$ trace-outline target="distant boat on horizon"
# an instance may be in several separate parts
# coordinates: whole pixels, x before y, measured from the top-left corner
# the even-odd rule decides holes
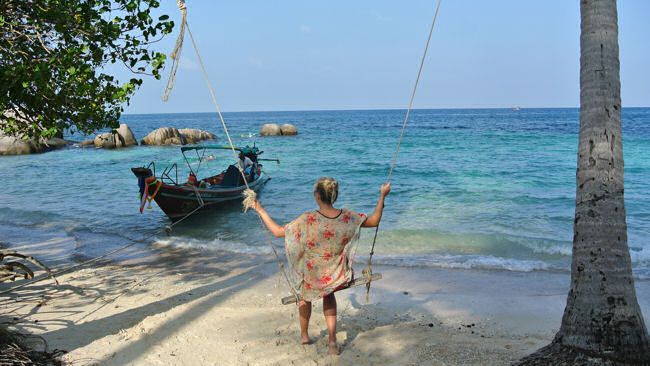
[[[515,111],[520,111],[521,109],[521,107],[517,106],[515,107],[510,107],[510,110]]]

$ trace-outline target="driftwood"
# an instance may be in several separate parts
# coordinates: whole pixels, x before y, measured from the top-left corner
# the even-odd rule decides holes
[[[43,269],[55,282],[58,286],[59,283],[49,268],[34,258],[33,257],[21,254],[13,250],[0,250],[0,282],[8,281],[9,280],[13,281],[18,278],[31,279],[35,278],[33,272],[29,267],[22,263],[14,261],[2,263],[3,260],[8,257],[13,257],[25,260]]]
[[[344,290],[349,288],[363,285],[373,281],[380,280],[383,276],[379,273],[376,274],[373,274],[370,278],[366,277],[363,277],[352,280],[348,285],[342,288],[338,291]],[[283,305],[291,304],[296,302],[296,298],[293,296],[288,296],[281,299]]]

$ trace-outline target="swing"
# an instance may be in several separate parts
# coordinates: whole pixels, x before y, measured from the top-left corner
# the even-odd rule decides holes
[[[186,7],[185,0],[176,0],[182,15],[180,32],[171,56],[172,60],[172,69],[164,93],[163,100],[167,101],[169,95],[174,84],[175,75],[179,64],[185,30],[186,28],[189,35],[215,106],[222,125],[229,142],[247,188],[244,192],[244,199],[243,203],[245,212],[252,206],[256,199],[256,193],[248,187],[248,182],[245,176],[224,120],[200,56],[195,42],[186,20]],[[416,79],[403,125],[387,181],[390,182],[408,119],[413,103],[414,98],[436,20],[441,1],[439,0],[437,5]],[[369,254],[368,265],[362,272],[363,277],[354,279],[334,292],[340,291],[363,285],[366,285],[366,302],[368,302],[371,283],[382,278],[381,273],[373,274],[371,266],[379,225],[378,223],[375,232],[371,249]],[[280,299],[283,305],[300,302],[300,297],[288,277],[284,269],[284,264],[280,258],[275,247],[272,242],[269,231],[258,213],[258,217],[278,263],[279,268],[291,291],[292,295]]]
[[[354,279],[344,286],[335,291],[336,292],[348,289],[354,287],[365,285],[369,285],[372,282],[377,280],[382,279],[382,275],[380,273],[376,273],[371,275],[370,277],[364,276],[360,278]],[[295,296],[282,297],[281,301],[283,305],[291,304],[296,302],[297,300]]]
[[[441,1],[439,0],[435,12],[429,33],[419,69],[405,118],[403,124],[401,133],[388,177],[386,182],[390,182],[391,177],[393,172],[405,129],[413,102],[418,83],[426,56],[431,37],[433,31]],[[331,293],[345,290],[362,285],[366,285],[366,302],[368,302],[371,283],[382,278],[381,273],[373,274],[372,271],[371,264],[378,232],[379,223],[376,228],[370,253],[369,254],[368,265],[363,271],[363,277],[354,279],[344,286]],[[297,303],[299,299],[294,292],[294,296],[288,296],[281,299],[282,304],[285,305],[293,303]]]

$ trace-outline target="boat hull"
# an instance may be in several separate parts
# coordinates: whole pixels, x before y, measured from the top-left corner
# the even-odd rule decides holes
[[[219,187],[201,188],[195,187],[189,184],[171,184],[159,183],[160,187],[155,195],[153,199],[167,216],[174,222],[179,220],[201,207],[199,211],[204,209],[217,208],[227,202],[241,200],[246,186],[228,187]],[[262,172],[256,180],[249,183],[249,187],[257,193],[270,178]],[[155,190],[155,186],[151,186],[148,196],[151,196]],[[135,170],[133,174],[139,175]]]

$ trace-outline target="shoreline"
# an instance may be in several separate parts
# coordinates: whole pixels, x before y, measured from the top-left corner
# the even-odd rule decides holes
[[[69,353],[62,357],[66,362],[88,364],[156,364],[165,363],[250,365],[291,364],[307,365],[324,363],[341,364],[508,364],[549,343],[559,327],[568,291],[569,275],[543,272],[519,272],[373,266],[374,273],[382,273],[383,279],[373,283],[369,303],[365,305],[365,286],[337,293],[339,322],[337,332],[341,349],[341,356],[327,356],[327,339],[321,301],[315,302],[310,328],[313,345],[300,346],[296,305],[280,305],[280,299],[289,294],[284,283],[276,287],[279,278],[276,258],[268,255],[249,255],[162,246],[148,248],[138,248],[125,260],[100,263],[61,276],[59,289],[46,281],[20,289],[0,300],[3,315],[0,320],[10,324],[10,329],[42,336],[52,349],[66,349]],[[650,281],[636,281],[638,300],[647,323],[650,310]],[[21,251],[31,253],[48,243],[41,243]],[[19,283],[3,283],[0,290]]]

